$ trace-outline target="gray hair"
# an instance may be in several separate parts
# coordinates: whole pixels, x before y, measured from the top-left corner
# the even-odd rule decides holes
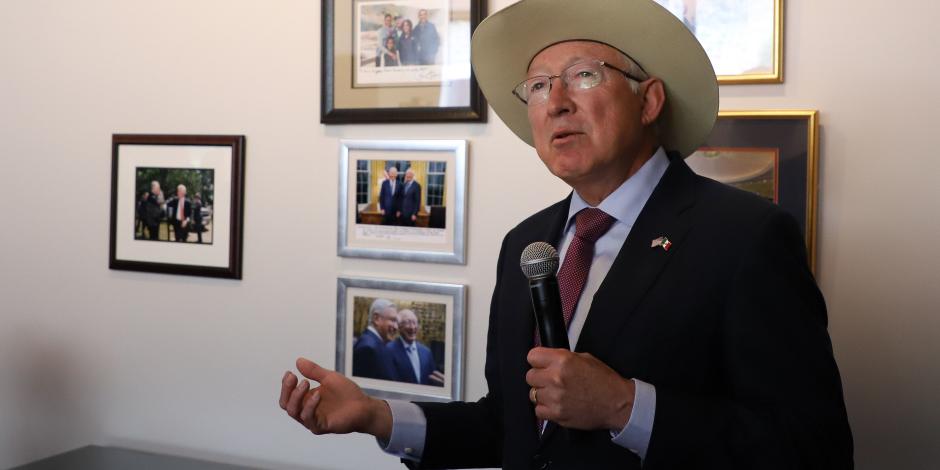
[[[374,318],[379,315],[387,309],[394,306],[394,303],[386,299],[379,298],[374,301],[371,305],[369,311],[369,315],[370,319]]]
[[[408,309],[404,309],[397,312],[402,316],[411,314],[410,315],[414,318],[416,326],[420,323],[417,316],[413,310]]]
[[[629,55],[621,51],[618,51],[624,61],[627,65],[626,72],[631,75],[645,81],[650,77]],[[626,78],[634,94],[639,94],[639,82],[628,77],[623,77]]]

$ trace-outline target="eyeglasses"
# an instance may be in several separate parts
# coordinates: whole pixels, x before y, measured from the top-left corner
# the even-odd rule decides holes
[[[544,75],[528,78],[517,85],[512,92],[519,99],[530,106],[547,102],[552,86],[552,79],[559,78],[567,89],[576,92],[591,89],[603,83],[605,78],[604,69],[606,67],[619,72],[627,78],[639,82],[646,80],[635,76],[619,68],[600,60],[591,60],[574,64],[565,69],[561,74],[548,76]]]

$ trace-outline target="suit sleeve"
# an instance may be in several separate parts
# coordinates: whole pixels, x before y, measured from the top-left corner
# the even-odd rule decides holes
[[[658,386],[655,419],[644,466],[648,470],[677,468],[822,469],[852,469],[852,440],[843,399],[841,382],[827,331],[827,317],[824,301],[809,270],[799,226],[792,217],[775,207],[770,209],[760,226],[751,248],[745,247],[729,287],[721,318],[722,388],[709,395],[689,395],[682,391]]]
[[[421,194],[422,188],[419,183],[416,187],[416,189],[414,197],[414,211],[413,215],[418,213],[420,209]]]
[[[417,403],[427,417],[427,433],[422,460],[417,463],[402,461],[411,468],[429,469],[448,468],[480,468],[501,466],[503,437],[501,389],[499,383],[499,355],[497,349],[498,302],[506,243],[504,239],[499,258],[494,292],[491,304],[487,342],[485,373],[489,390],[487,394],[477,402]]]

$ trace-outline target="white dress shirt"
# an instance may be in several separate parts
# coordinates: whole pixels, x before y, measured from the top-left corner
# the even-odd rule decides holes
[[[420,360],[417,351],[415,342],[409,343],[402,338],[398,338],[401,340],[405,350],[408,356],[414,372],[418,384],[421,380],[420,364]]]
[[[670,164],[664,149],[660,148],[640,169],[600,203],[597,207],[616,219],[610,229],[596,241],[592,263],[585,285],[568,329],[569,342],[573,351],[576,346],[595,294],[606,276],[644,206]],[[426,435],[426,418],[418,406],[409,402],[398,400],[387,400],[393,417],[392,433],[387,443],[379,442],[383,450],[398,457],[419,460],[422,454]],[[644,460],[647,450],[655,417],[656,399],[655,387],[637,379],[632,379],[636,386],[633,408],[630,417],[623,430],[611,430],[612,442],[628,449]],[[590,206],[575,191],[571,198],[567,222],[559,251],[562,265],[568,247],[575,232],[575,215],[581,210]]]

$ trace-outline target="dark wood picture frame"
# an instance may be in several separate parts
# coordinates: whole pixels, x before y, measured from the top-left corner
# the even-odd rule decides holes
[[[113,134],[112,139],[112,159],[109,264],[109,269],[234,279],[242,279],[244,189],[245,135],[176,135],[154,134]],[[231,161],[230,204],[228,231],[228,265],[223,267],[194,264],[169,263],[121,259],[117,258],[118,226],[118,204],[120,195],[118,186],[119,176],[119,162],[122,145],[132,145],[220,147],[231,147]]]
[[[472,69],[469,80],[469,105],[460,107],[386,107],[364,108],[343,108],[336,104],[335,80],[336,70],[335,52],[336,16],[337,2],[344,7],[355,8],[356,0],[323,0],[321,4],[322,25],[321,30],[321,124],[388,123],[468,122],[486,122],[487,105],[483,94],[479,87]],[[470,33],[472,33],[481,20],[486,7],[485,0],[466,0],[470,7]]]

